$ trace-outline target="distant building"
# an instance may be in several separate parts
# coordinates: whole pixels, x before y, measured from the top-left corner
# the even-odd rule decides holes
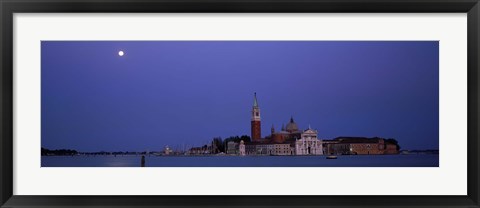
[[[257,155],[257,151],[256,147],[257,143],[245,143],[245,154],[248,155]]]
[[[211,154],[213,153],[209,150],[211,149],[209,146],[205,145],[201,147],[193,147],[189,149],[186,153],[188,155],[204,155]]]
[[[163,150],[164,155],[169,155],[173,153],[173,150],[169,148],[168,144],[166,147],[165,145],[164,152]]]
[[[385,145],[384,154],[399,154],[399,149],[396,144],[392,144],[386,143]]]
[[[287,143],[280,143],[282,144],[275,143],[273,147],[274,148],[273,155],[295,155],[295,144],[291,142]]]
[[[270,143],[261,143],[256,145],[256,151],[258,155],[274,155],[274,144]]]
[[[372,138],[360,137],[339,137],[332,140],[324,140],[324,150],[326,154],[331,155],[353,154],[356,155],[367,155],[390,154],[398,154],[398,148],[396,144],[387,142],[385,139],[376,137]]]
[[[322,141],[317,138],[318,131],[314,130],[309,127],[308,129],[304,131],[301,135],[301,139],[297,140],[295,143],[295,147],[296,155],[323,155],[323,148]]]
[[[200,147],[193,147],[189,149],[187,153],[189,155],[198,155],[205,154],[206,150]]]
[[[227,147],[226,154],[233,155],[235,155],[239,153],[239,144],[234,142],[235,141],[231,141],[227,143]]]
[[[243,140],[241,140],[239,146],[238,145],[239,149],[239,155],[243,156],[247,155],[246,154],[245,144]]]

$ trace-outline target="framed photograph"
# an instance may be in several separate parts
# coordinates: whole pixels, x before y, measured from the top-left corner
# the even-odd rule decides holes
[[[125,0],[101,1],[9,1],[1,0],[1,91],[2,104],[0,201],[1,207],[105,207],[173,207],[362,207],[367,206],[424,207],[479,207],[478,136],[479,0],[386,1],[348,0],[335,2],[319,0],[310,1],[268,0],[244,1],[171,1],[157,0],[137,2]]]

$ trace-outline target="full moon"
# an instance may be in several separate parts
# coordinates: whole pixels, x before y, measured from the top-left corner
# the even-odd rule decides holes
[[[118,54],[119,56],[123,56],[124,54],[124,52],[123,51],[119,51]]]

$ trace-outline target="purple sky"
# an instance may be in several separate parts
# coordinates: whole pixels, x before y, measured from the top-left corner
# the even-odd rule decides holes
[[[438,149],[439,125],[439,71],[439,42],[433,41],[220,41],[43,41],[41,45],[42,95],[42,147],[53,149],[68,148],[83,151],[159,151],[166,145],[180,148],[203,144],[215,137],[225,137],[237,135],[250,135],[250,113],[253,102],[253,93],[257,92],[262,119],[262,136],[267,136],[273,123],[278,130],[292,115],[302,130],[310,126],[318,130],[320,139],[330,139],[340,136],[376,136],[397,139],[403,149]],[[124,50],[125,56],[118,56],[118,50]]]

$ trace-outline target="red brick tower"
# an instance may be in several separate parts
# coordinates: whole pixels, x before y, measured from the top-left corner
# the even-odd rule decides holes
[[[256,93],[254,93],[254,102],[252,111],[251,128],[251,138],[253,142],[259,142],[261,139],[261,122],[260,111],[257,100],[256,95]]]

